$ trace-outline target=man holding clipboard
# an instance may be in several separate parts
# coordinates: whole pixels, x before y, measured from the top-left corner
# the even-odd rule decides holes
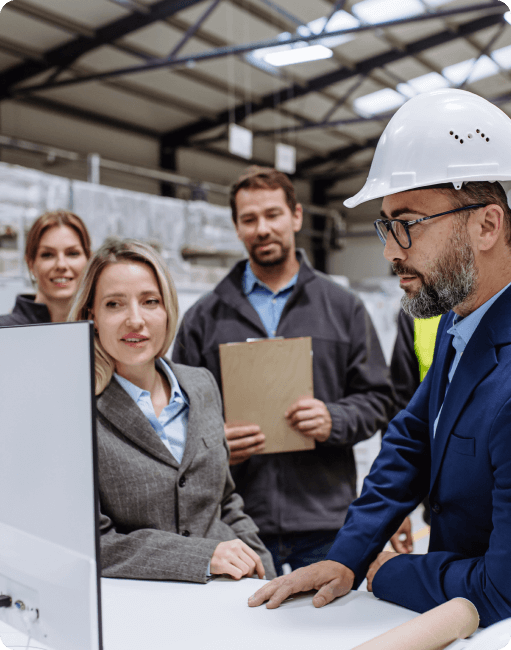
[[[297,203],[293,185],[285,174],[272,169],[253,167],[235,183],[231,192],[231,207],[236,233],[247,249],[249,260],[238,262],[213,292],[199,300],[185,315],[176,339],[173,356],[175,362],[209,368],[222,388],[219,348],[221,344],[276,337],[291,338],[312,337],[314,397],[302,397],[288,404],[284,414],[275,414],[275,418],[285,417],[290,427],[313,442],[314,449],[284,453],[265,453],[265,432],[257,423],[241,424],[227,422],[225,429],[231,452],[231,469],[238,490],[245,502],[245,509],[259,526],[261,538],[272,553],[278,573],[284,561],[296,568],[324,558],[345,518],[348,506],[355,497],[356,473],[352,446],[386,426],[392,397],[389,375],[374,328],[364,307],[356,296],[312,269],[303,251],[296,251],[294,234],[302,227],[302,206]]]

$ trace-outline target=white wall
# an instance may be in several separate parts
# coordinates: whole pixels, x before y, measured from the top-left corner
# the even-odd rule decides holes
[[[351,237],[344,240],[344,247],[342,251],[332,251],[329,256],[328,272],[334,275],[346,275],[352,283],[368,278],[379,277],[387,277],[391,275],[390,268],[390,264],[383,256],[383,246],[375,233],[374,237]],[[366,227],[369,229],[370,225]]]

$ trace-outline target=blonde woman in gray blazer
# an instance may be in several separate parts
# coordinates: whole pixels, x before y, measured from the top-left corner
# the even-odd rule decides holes
[[[271,556],[257,535],[258,530],[251,518],[244,514],[242,498],[235,492],[228,464],[229,451],[225,440],[220,395],[210,371],[175,364],[163,358],[173,340],[177,323],[177,298],[173,282],[163,261],[151,247],[133,240],[110,240],[99,249],[90,261],[68,320],[93,320],[95,325],[95,358],[99,468],[101,555],[102,575],[108,577],[206,582],[211,575],[225,574],[237,579],[245,576],[276,577]]]

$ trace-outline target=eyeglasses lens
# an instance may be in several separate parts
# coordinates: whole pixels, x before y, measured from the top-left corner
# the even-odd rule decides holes
[[[376,230],[381,242],[385,244],[386,242],[387,237],[388,233],[387,229],[384,223],[378,220],[375,223]]]
[[[409,245],[407,232],[402,224],[398,221],[392,221],[391,224],[392,229],[395,236],[400,245],[406,248]]]

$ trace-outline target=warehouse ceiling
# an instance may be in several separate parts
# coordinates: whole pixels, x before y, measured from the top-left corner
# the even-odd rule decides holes
[[[251,130],[254,137],[253,162],[274,165],[276,143],[292,145],[297,151],[297,176],[311,180],[319,201],[335,205],[362,187],[378,139],[394,111],[414,94],[442,87],[464,88],[487,98],[511,115],[511,28],[507,5],[495,0],[253,0],[12,0],[0,13],[0,99],[11,99],[156,138],[161,144],[161,166],[172,170],[177,148],[193,148],[215,153],[220,159],[236,157],[228,149],[229,124],[235,123]]]

